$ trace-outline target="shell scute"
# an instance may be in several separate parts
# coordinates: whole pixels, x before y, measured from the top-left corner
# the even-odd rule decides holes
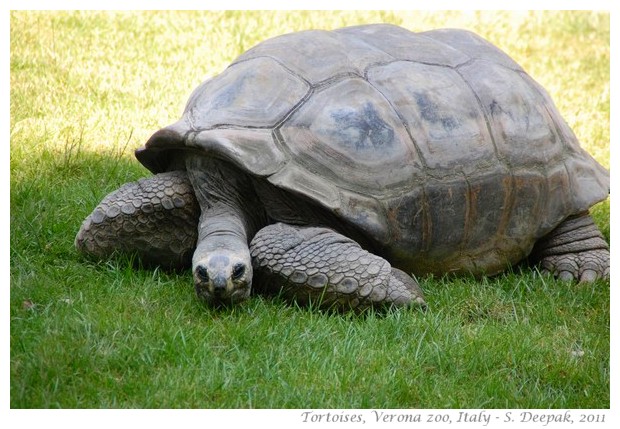
[[[555,123],[547,112],[548,107],[540,93],[532,89],[519,73],[485,60],[479,60],[461,68],[460,71],[479,99],[486,117],[491,125],[491,130],[498,152],[498,157],[510,165],[545,165],[559,160],[564,154],[565,142],[557,133]]]
[[[328,181],[340,188],[353,190],[364,194],[370,192],[379,196],[383,190],[408,184],[414,175],[419,174],[421,166],[414,146],[398,114],[382,94],[361,78],[352,78],[343,80],[313,94],[312,98],[289,117],[279,130],[295,161],[310,171],[319,170]],[[390,174],[386,174],[386,165],[390,170]]]
[[[224,125],[228,126],[261,127],[274,126],[293,106],[301,101],[308,91],[309,85],[297,76],[292,74],[271,58],[255,58],[255,59],[230,66],[225,72],[210,80],[208,85],[204,86],[201,91],[195,92],[187,106],[185,115],[194,130],[202,130]]]
[[[435,170],[433,174],[444,175],[457,169],[466,173],[472,173],[496,163],[496,159],[494,144],[475,94],[456,70],[440,66],[400,61],[372,68],[367,75],[372,85],[389,99],[399,113],[405,126],[409,131],[426,166],[430,169]]]

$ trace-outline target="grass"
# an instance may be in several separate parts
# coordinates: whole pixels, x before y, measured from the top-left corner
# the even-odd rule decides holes
[[[148,174],[130,153],[159,128],[176,120],[191,90],[206,77],[218,73],[238,54],[264,38],[304,28],[330,28],[367,22],[392,22],[416,30],[450,26],[472,29],[502,47],[546,87],[584,145],[603,165],[609,166],[609,14],[574,12],[500,13],[302,12],[11,12],[11,115],[10,348],[10,404],[12,408],[605,408],[610,406],[610,342],[609,282],[581,285],[563,284],[521,268],[492,279],[427,278],[420,280],[431,308],[425,314],[412,310],[360,316],[324,313],[257,296],[229,311],[212,311],[195,300],[189,274],[133,269],[126,258],[96,263],[81,259],[72,243],[81,222],[103,196],[121,184]],[[609,201],[594,207],[594,217],[609,241]]]

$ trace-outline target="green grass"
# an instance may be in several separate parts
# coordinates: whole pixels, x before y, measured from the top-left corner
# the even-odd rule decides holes
[[[277,12],[168,12],[120,13],[12,12],[11,17],[11,157],[10,305],[11,329],[10,404],[13,408],[137,407],[174,408],[606,408],[610,406],[610,342],[609,282],[586,285],[562,284],[523,268],[489,280],[422,278],[430,311],[391,311],[386,314],[329,314],[289,305],[277,299],[256,297],[228,311],[210,311],[195,300],[189,272],[171,273],[133,269],[126,258],[98,263],[83,260],[75,251],[72,242],[82,220],[106,194],[123,183],[149,174],[132,157],[132,150],[142,144],[153,131],[177,119],[191,90],[206,77],[219,72],[238,54],[266,37],[304,28],[329,28],[368,22],[392,22],[418,31],[438,27],[470,28],[502,47],[546,87],[586,148],[603,164],[609,167],[609,15],[604,13],[549,13]],[[594,207],[595,219],[609,240],[609,201]]]

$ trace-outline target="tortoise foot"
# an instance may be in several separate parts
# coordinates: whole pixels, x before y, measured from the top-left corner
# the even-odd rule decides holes
[[[553,231],[537,243],[534,249],[533,254],[540,264],[542,272],[549,273],[562,280],[567,281],[592,282],[598,279],[609,279],[610,263],[610,255],[608,245],[600,232],[589,215],[585,213],[581,215],[568,218]]]
[[[552,274],[561,280],[566,281],[592,282],[600,278],[605,279],[609,279],[609,251],[601,249],[570,254],[548,256],[541,261],[542,272]]]

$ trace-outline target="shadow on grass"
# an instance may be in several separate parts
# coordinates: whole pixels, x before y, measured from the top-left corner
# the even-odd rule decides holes
[[[58,252],[66,257],[70,253],[74,253],[73,240],[82,222],[106,194],[117,188],[125,182],[132,181],[149,174],[138,162],[120,154],[116,156],[103,155],[92,152],[84,151],[70,155],[66,153],[44,150],[37,158],[20,160],[20,166],[11,170],[11,252],[26,257],[44,253],[48,255]]]

